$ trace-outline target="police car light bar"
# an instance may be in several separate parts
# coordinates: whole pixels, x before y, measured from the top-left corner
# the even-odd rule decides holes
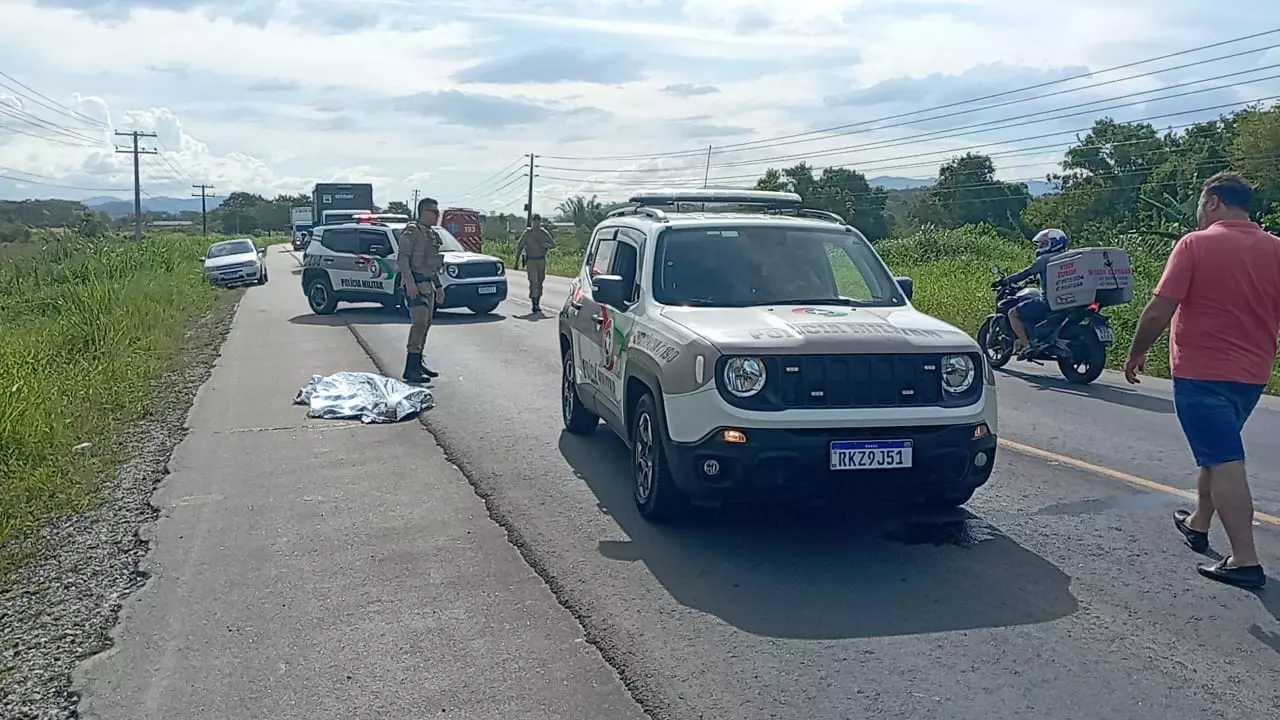
[[[726,189],[673,189],[648,191],[633,194],[627,202],[645,206],[672,205],[680,203],[704,203],[765,206],[773,209],[794,208],[798,207],[804,202],[797,193],[770,191]]]
[[[407,215],[399,214],[390,214],[382,213],[380,214],[361,214],[353,216],[354,221],[360,223],[370,223],[405,222],[409,219]]]

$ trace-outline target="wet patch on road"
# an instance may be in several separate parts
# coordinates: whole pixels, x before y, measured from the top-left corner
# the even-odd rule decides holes
[[[980,519],[971,517],[961,519],[908,521],[890,528],[881,537],[886,541],[915,546],[926,545],[938,547],[943,546],[968,547],[999,538],[1003,535],[993,527]]]

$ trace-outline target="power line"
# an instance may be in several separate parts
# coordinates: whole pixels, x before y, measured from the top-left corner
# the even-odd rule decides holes
[[[6,105],[0,103],[0,114],[27,124],[38,129],[51,131],[63,137],[59,138],[44,138],[49,140],[62,139],[74,141],[74,144],[96,147],[102,145],[101,141],[57,124],[38,117],[21,109]]]
[[[1262,78],[1226,84],[1159,97],[1131,101],[1104,107],[1095,107],[1081,110],[1077,108],[1150,94],[1153,90],[1129,94],[1113,98],[1019,115],[900,137],[827,149],[820,151],[716,163],[710,167],[740,167],[843,154],[855,150],[871,150],[942,139],[947,139],[1100,113],[1231,88],[1279,78],[1280,74]],[[670,172],[672,168],[626,168],[607,170],[547,165],[540,168],[565,172],[649,173]],[[1191,112],[1205,111],[1243,104],[1239,102],[1205,108]],[[1179,85],[1173,88],[1205,82],[1200,80]],[[1268,97],[1250,102],[1259,102],[1274,98]],[[1172,88],[1160,88],[1160,93]],[[1166,117],[1162,115],[1153,118]]]
[[[1038,140],[1066,135],[1076,135],[1090,132],[1092,128],[1086,127],[1064,131],[1060,131],[971,145],[959,152],[972,152],[986,147],[1007,145],[1008,143]],[[1280,95],[1257,99],[1243,103],[1233,103],[1147,117],[1131,121],[1127,125],[1181,115],[1196,114],[1211,110],[1234,107],[1238,109],[1240,105],[1247,106],[1268,100],[1279,99]],[[774,158],[773,161],[798,159],[805,160],[818,156],[844,154],[852,148],[801,156]],[[909,139],[901,141],[853,147],[865,147],[871,149],[884,149],[890,147],[915,144]],[[745,165],[759,165],[767,163],[760,161],[751,161],[738,163],[725,163],[719,167],[733,167]],[[940,154],[938,150],[925,153],[918,153],[916,157]],[[681,168],[679,169],[665,169],[666,172],[690,171],[694,168]],[[719,183],[729,178],[714,178]],[[847,167],[854,164],[851,163],[833,167]],[[896,158],[901,159],[913,157],[909,155]],[[966,135],[960,132],[957,137]],[[572,181],[565,178],[560,179],[564,181]],[[940,137],[932,139],[944,139]]]
[[[968,189],[976,189],[1004,187],[1011,183],[1025,183],[1042,178],[1024,178],[1016,180],[999,180],[960,184],[947,186],[945,190],[932,184],[924,185],[910,190],[928,190],[932,188],[936,192],[953,192]],[[1162,163],[1175,158],[1183,153],[1192,154],[1201,150],[1201,148],[1177,148],[1160,151],[1158,156]],[[1103,144],[1071,146],[1071,149],[1108,149],[1124,145],[1145,143],[1151,140],[1135,140]],[[846,193],[850,197],[869,197],[887,191],[883,188],[873,186],[872,190],[865,192],[856,192]],[[1209,158],[1192,167],[1203,165],[1221,168],[1229,164],[1229,160]],[[1243,156],[1242,159],[1262,161],[1280,160],[1280,154],[1275,155],[1255,155]],[[1154,165],[1141,170],[1135,170],[1126,174],[1137,175],[1154,172],[1160,165]],[[1109,177],[1112,173],[1087,174],[1083,179]],[[883,171],[889,168],[870,168],[869,171]],[[836,169],[844,166],[830,166],[822,169]],[[1014,165],[1001,168],[1007,170],[1020,166]],[[1209,136],[1214,133],[1205,131],[1201,136]],[[697,181],[691,178],[685,181],[691,183]],[[1037,165],[1024,165],[1023,167],[1034,167]],[[815,179],[821,179],[820,175],[815,175]],[[1193,138],[1198,135],[1189,135]],[[782,179],[786,181],[785,175]]]
[[[476,190],[484,187],[490,183],[495,179],[507,174],[514,168],[518,171],[522,168],[525,160],[525,156],[520,156],[483,180],[473,185],[462,192],[462,196],[469,195]]]
[[[917,153],[861,163],[834,164],[825,166],[810,166],[813,171],[849,168],[865,173],[939,166],[955,156],[971,152],[984,146],[967,145],[963,147]],[[1060,142],[981,154],[994,159],[1004,157],[1033,156],[1043,154],[1047,151],[1064,151],[1072,149],[1104,149],[1132,144],[1148,143],[1150,138],[1112,143],[1088,145]],[[635,187],[652,187],[655,182],[618,180],[605,182],[545,175],[538,175],[546,179],[572,183]],[[758,173],[711,177],[710,182],[721,183],[742,180],[756,180],[764,174]],[[691,183],[697,182],[696,177],[680,178],[663,178],[656,181],[664,183],[680,182]],[[1196,122],[1170,126],[1164,129],[1169,132],[1195,127],[1203,123]],[[884,164],[925,157],[931,160],[904,164]],[[1024,139],[1016,139],[991,143],[987,145],[1003,145]],[[1044,166],[1040,165],[1006,166],[1002,168]],[[691,171],[697,168],[679,168],[671,171]],[[1075,130],[1057,134],[1075,134]],[[1037,139],[1043,136],[1035,136],[1030,139]]]
[[[52,99],[18,80],[12,76],[0,71],[0,77],[6,78],[9,82],[24,89],[35,97],[27,96],[22,92],[5,83],[0,82],[0,87],[6,87],[11,91],[70,119],[89,124],[100,129],[109,129],[107,123],[90,117],[76,111]]]
[[[0,173],[16,173],[25,177],[1,176],[0,177],[17,183],[37,185],[94,192],[124,192],[129,188],[115,187],[90,187],[49,182],[52,178],[28,172],[6,167],[0,167]],[[42,178],[40,180],[30,178]]]
[[[869,124],[912,117],[931,112],[954,108],[1062,84],[1190,54],[1280,33],[1280,28],[1268,30],[1175,52],[1062,78],[941,105],[849,124],[840,125],[811,131],[722,146],[720,150],[744,149],[748,146],[766,147],[791,139],[824,134]],[[546,154],[541,155],[544,159],[580,161],[618,161],[669,158],[701,155],[706,151],[702,148],[661,153],[603,156],[561,156]],[[1221,57],[1154,71],[1130,78],[1142,77],[1259,52],[1276,47],[1272,45]],[[1028,98],[993,106],[997,107],[1038,98]],[[988,108],[977,108],[966,112],[977,112]],[[1090,85],[1075,90],[1090,89]],[[1108,82],[1096,85],[1112,84]]]
[[[460,200],[477,197],[485,193],[485,188],[500,185],[516,175],[522,175],[525,171],[524,165],[526,158],[522,156],[489,177],[455,196]]]

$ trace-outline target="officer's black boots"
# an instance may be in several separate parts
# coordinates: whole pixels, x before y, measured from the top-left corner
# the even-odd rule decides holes
[[[531,298],[532,312],[541,312],[540,301],[540,296]]]
[[[438,372],[434,371],[425,365],[425,361],[421,361],[421,366],[423,374],[430,378],[435,378],[439,376]],[[420,362],[421,360],[421,356],[419,356]]]
[[[422,383],[429,382],[429,376],[425,374],[422,364],[422,353],[408,353],[403,376],[404,381],[411,383]]]

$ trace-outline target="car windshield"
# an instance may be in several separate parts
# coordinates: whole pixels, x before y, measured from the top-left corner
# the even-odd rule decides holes
[[[252,253],[256,252],[256,246],[249,240],[233,240],[214,244],[209,248],[206,258],[216,258],[248,253]]]
[[[829,228],[751,224],[736,226],[702,227],[670,230],[661,235],[655,266],[654,298],[662,304],[734,307],[780,304],[838,304],[864,306],[900,306],[906,304],[898,286],[868,242],[861,235],[833,227]]]
[[[465,248],[461,244],[454,236],[441,226],[434,226],[441,240],[442,244],[442,250],[448,252],[464,252]],[[402,235],[402,228],[397,228],[393,230],[397,243],[400,243]]]

